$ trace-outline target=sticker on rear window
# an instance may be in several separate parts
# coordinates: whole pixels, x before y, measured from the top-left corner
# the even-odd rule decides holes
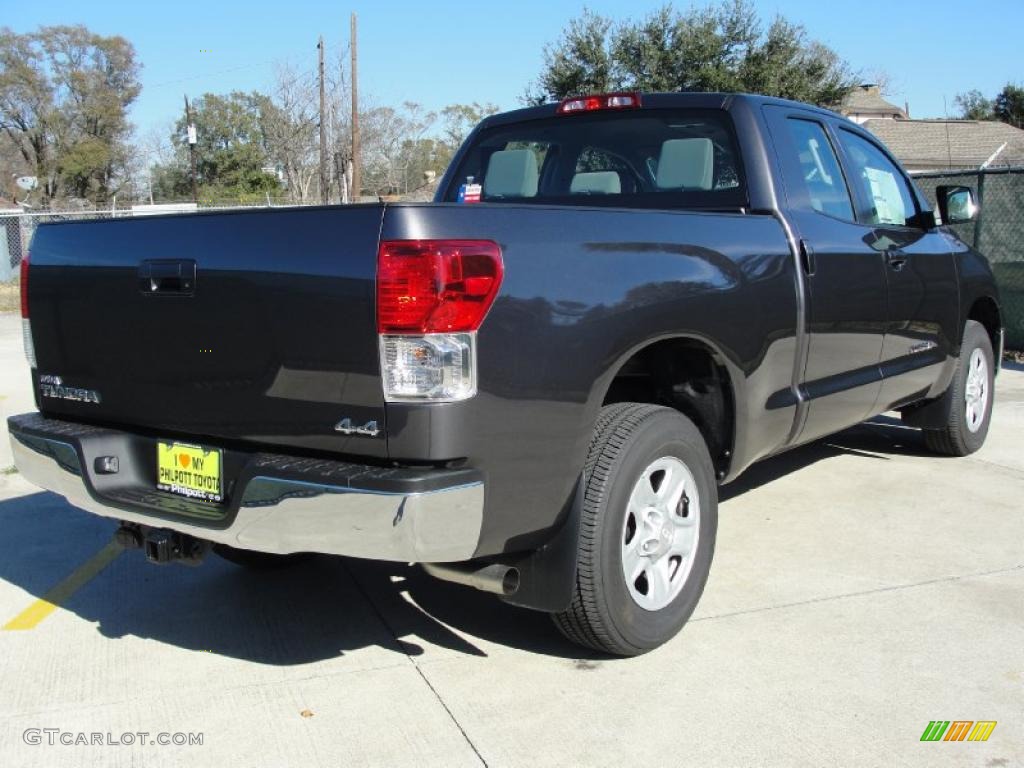
[[[474,182],[474,176],[469,176],[466,183],[460,186],[457,199],[458,203],[477,203],[481,202],[482,192],[482,186]]]

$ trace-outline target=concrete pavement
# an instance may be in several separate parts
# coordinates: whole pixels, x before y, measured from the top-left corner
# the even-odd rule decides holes
[[[292,569],[257,575],[211,557],[201,568],[147,566],[138,552],[122,553],[32,629],[0,631],[0,766],[212,766],[236,765],[525,766],[1024,766],[1024,423],[1024,369],[1000,375],[995,420],[985,449],[966,460],[929,456],[916,432],[886,418],[760,464],[724,490],[716,559],[703,601],[680,637],[656,652],[631,661],[596,657],[563,641],[545,616],[503,605],[489,596],[434,581],[407,566],[316,558]],[[10,621],[102,550],[115,527],[32,487],[15,474],[0,474],[0,625]],[[5,415],[32,409],[16,316],[2,315],[0,330],[0,407]],[[931,720],[995,720],[998,724],[987,742],[921,743],[920,736]],[[141,744],[72,746],[25,743],[28,728],[121,737],[128,732],[149,732]],[[157,733],[203,733],[203,745],[150,745]],[[10,463],[6,432],[0,435],[0,469]]]

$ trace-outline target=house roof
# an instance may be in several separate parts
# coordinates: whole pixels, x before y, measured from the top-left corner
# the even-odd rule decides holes
[[[854,114],[859,115],[869,115],[874,114],[888,116],[897,115],[905,119],[908,115],[899,107],[885,100],[882,96],[878,85],[865,84],[852,89],[843,100],[839,110],[841,114],[848,115]]]
[[[975,168],[983,164],[1005,143],[1006,147],[992,162],[992,167],[1024,166],[1024,131],[1004,123],[993,121],[868,119],[862,125],[881,139],[895,156],[907,167],[913,169]]]

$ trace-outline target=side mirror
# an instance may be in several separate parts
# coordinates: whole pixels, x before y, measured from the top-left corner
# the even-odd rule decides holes
[[[943,224],[955,224],[968,222],[974,220],[979,212],[979,208],[976,202],[971,188],[962,186],[937,186],[936,191],[936,201]]]

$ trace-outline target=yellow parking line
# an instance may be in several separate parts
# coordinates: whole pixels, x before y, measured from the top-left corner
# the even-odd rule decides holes
[[[112,541],[34,603],[3,626],[1,630],[29,630],[34,628],[45,619],[58,607],[64,603],[115,559],[123,550],[122,545]]]

